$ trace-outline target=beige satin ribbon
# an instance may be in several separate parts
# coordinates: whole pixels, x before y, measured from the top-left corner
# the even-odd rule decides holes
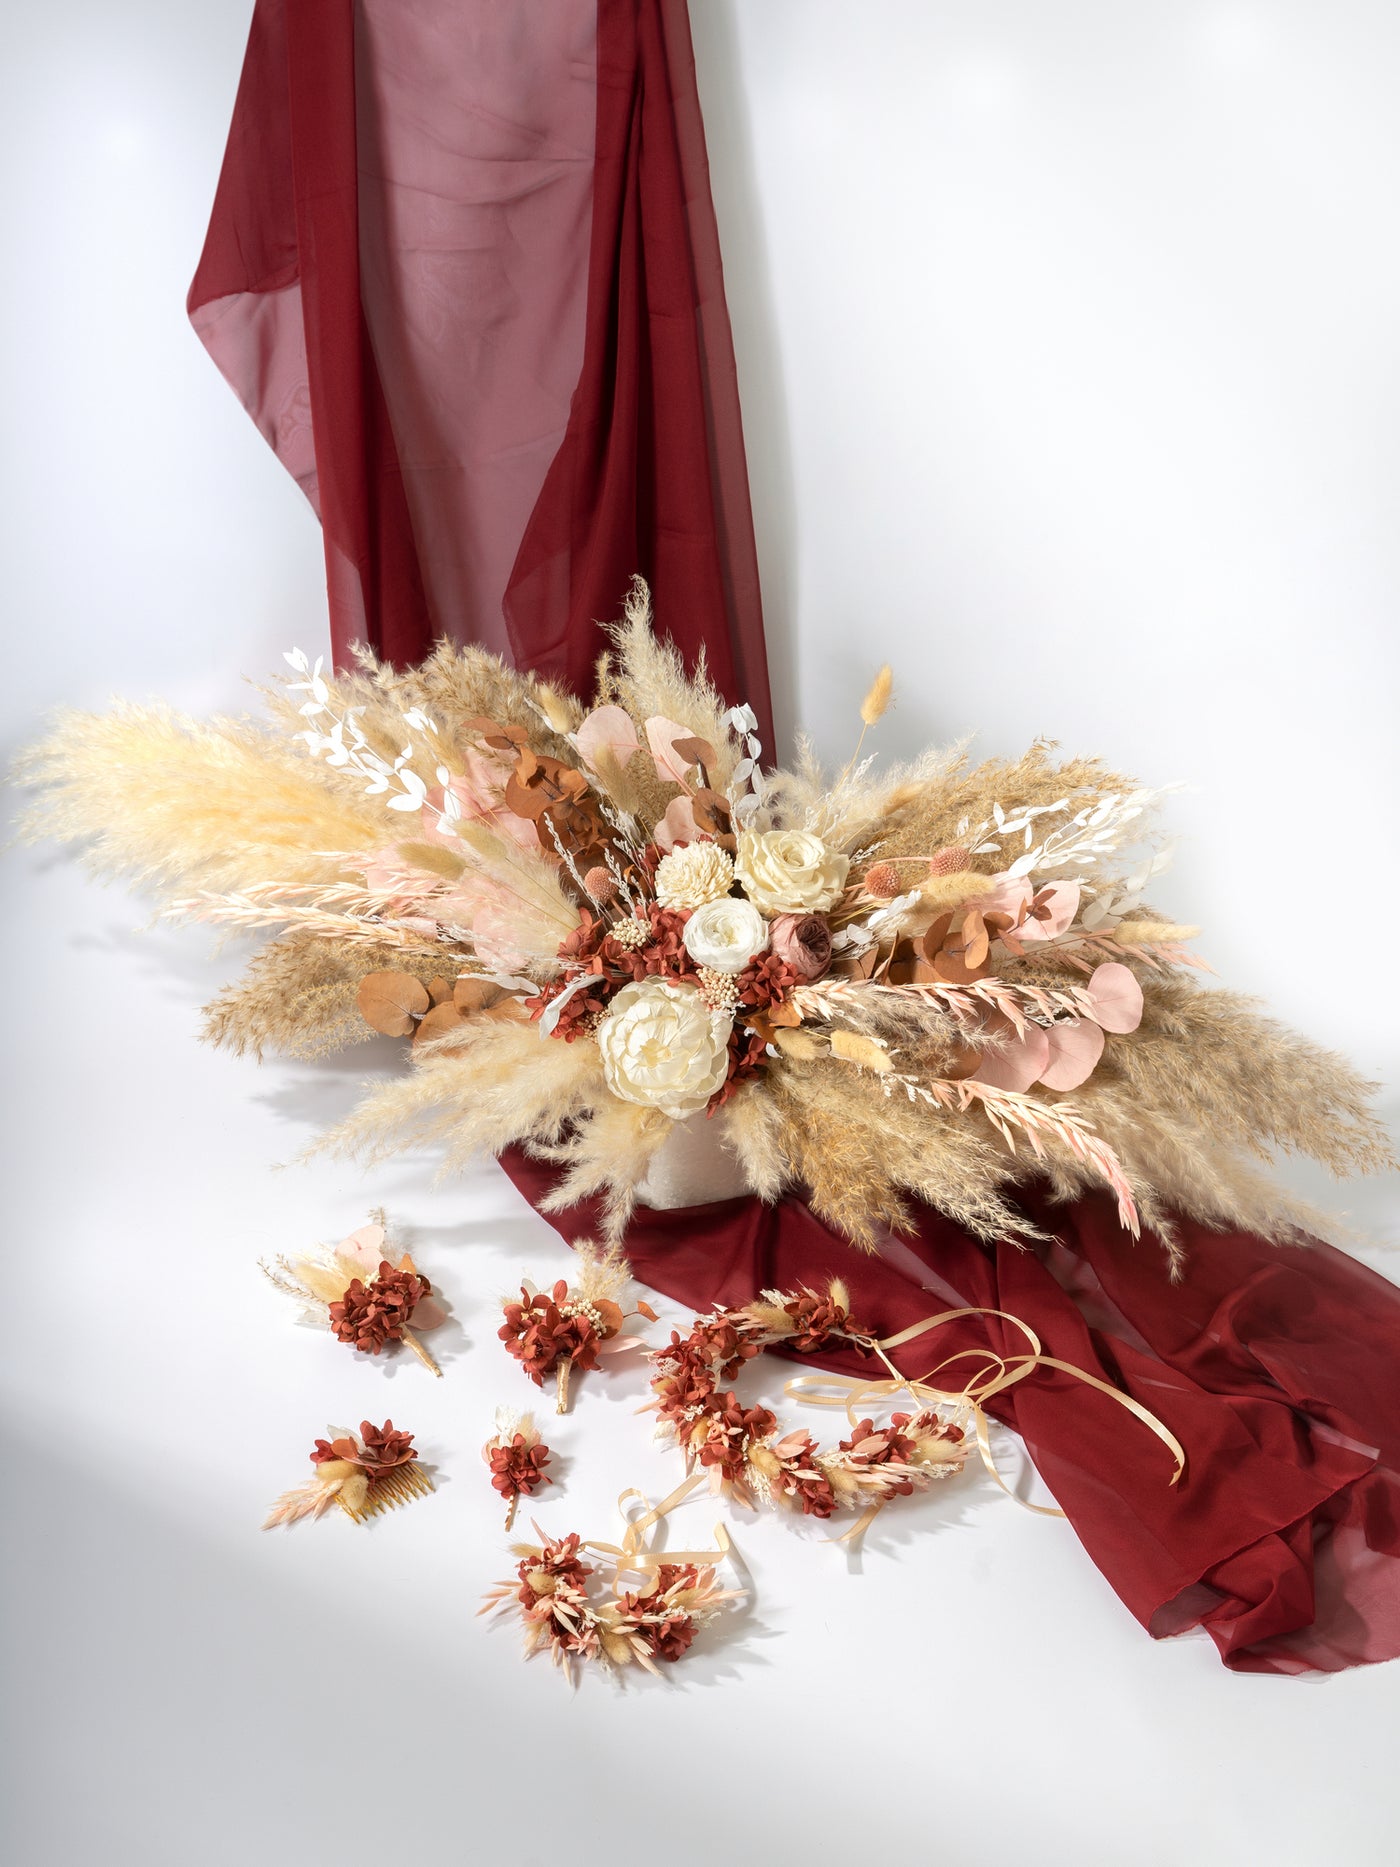
[[[1132,1397],[1081,1368],[1044,1354],[1038,1336],[1022,1319],[999,1309],[968,1307],[942,1311],[884,1339],[853,1337],[881,1359],[892,1378],[873,1381],[833,1375],[798,1376],[785,1385],[785,1393],[813,1405],[844,1407],[851,1425],[859,1424],[858,1406],[867,1401],[884,1401],[906,1392],[921,1406],[948,1404],[966,1406],[972,1412],[978,1446],[984,1465],[999,1486],[1026,1509],[1049,1516],[1066,1517],[1058,1507],[1036,1505],[1018,1497],[999,1472],[992,1457],[984,1403],[1041,1368],[1054,1369],[1104,1393],[1137,1417],[1172,1453],[1175,1467],[1169,1484],[1176,1485],[1186,1469],[1186,1450],[1157,1416]],[[1003,1357],[988,1346],[959,1351],[934,1366],[922,1377],[906,1377],[894,1365],[886,1353],[943,1324],[972,1316],[996,1316],[1020,1330],[1030,1345],[1030,1353]],[[934,1378],[956,1361],[980,1361],[987,1368],[983,1377],[971,1376],[960,1390],[934,1386]],[[855,1540],[880,1508],[878,1504],[838,1541]],[[823,1387],[840,1391],[822,1393]]]
[[[706,1482],[705,1474],[697,1472],[689,1477],[658,1504],[649,1507],[646,1495],[636,1488],[626,1489],[618,1498],[618,1509],[627,1525],[621,1546],[589,1538],[580,1546],[614,1559],[617,1568],[616,1591],[622,1593],[621,1577],[625,1573],[643,1574],[671,1564],[690,1564],[712,1566],[730,1554],[733,1545],[722,1522],[714,1527],[715,1547],[711,1549],[651,1552],[645,1548],[646,1534],[665,1516],[688,1498],[697,1487]],[[629,1504],[634,1500],[647,1507],[643,1516],[628,1519]]]

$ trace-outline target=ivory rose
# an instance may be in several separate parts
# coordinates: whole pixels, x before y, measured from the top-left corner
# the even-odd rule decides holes
[[[610,1092],[626,1102],[656,1108],[676,1120],[700,1112],[724,1084],[728,1073],[728,1042],[733,1022],[730,1012],[711,1010],[694,985],[649,977],[621,988],[596,1029],[605,1077]]]
[[[726,896],[708,902],[695,910],[685,924],[682,937],[687,951],[696,964],[726,974],[738,974],[759,953],[769,946],[769,926],[751,901]]]
[[[806,830],[745,832],[740,838],[735,872],[749,899],[766,912],[823,912],[833,907],[845,888],[850,862],[848,857],[828,848],[821,838]]]

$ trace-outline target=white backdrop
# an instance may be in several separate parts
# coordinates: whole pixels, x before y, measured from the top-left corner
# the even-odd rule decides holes
[[[366,1863],[396,1848],[451,1861],[846,1862],[871,1852],[1098,1867],[1393,1861],[1400,1666],[1305,1682],[1227,1676],[1203,1638],[1153,1646],[1060,1525],[1022,1512],[977,1478],[890,1513],[855,1566],[786,1520],[737,1528],[753,1602],[741,1624],[654,1689],[587,1683],[576,1698],[470,1613],[503,1561],[498,1514],[476,1456],[496,1404],[528,1395],[493,1339],[495,1300],[521,1272],[551,1276],[567,1255],[494,1171],[436,1189],[425,1161],[375,1173],[287,1163],[393,1047],[326,1069],[241,1063],[195,1046],[196,1007],[233,965],[188,934],[140,932],[144,911],[48,851],[6,857],[8,1306],[0,1379],[6,1409],[7,1857],[23,1867]],[[1400,184],[1400,15],[1383,0],[1194,1],[692,0],[693,20],[741,374],[780,718],[843,756],[856,696],[882,659],[902,681],[889,750],[974,731],[990,753],[1044,731],[1186,791],[1171,806],[1184,840],[1167,898],[1223,973],[1394,1085],[1400,1032],[1373,963],[1400,915],[1394,864],[1400,265],[1392,230]],[[0,110],[7,290],[0,302],[6,429],[1,523],[11,632],[3,732],[16,745],[52,703],[158,693],[196,709],[239,703],[239,680],[325,633],[316,525],[189,333],[181,310],[214,186],[250,9],[248,0],[71,2],[10,13]],[[455,1303],[438,1384],[413,1365],[370,1368],[288,1322],[253,1270],[256,1255],[340,1235],[382,1201]],[[254,1526],[325,1423],[375,1414],[416,1431],[441,1492],[365,1532],[338,1520],[266,1538]],[[603,1536],[621,1487],[670,1488],[675,1464],[648,1440],[637,1370],[586,1379],[573,1417],[550,1427],[562,1481],[545,1521]],[[1394,1182],[1340,1196],[1378,1244],[1400,1242]],[[687,1541],[712,1521],[703,1504],[680,1520]],[[1298,877],[1323,867],[1324,904]]]

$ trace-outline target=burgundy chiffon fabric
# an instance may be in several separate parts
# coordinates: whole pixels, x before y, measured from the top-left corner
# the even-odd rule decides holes
[[[632,573],[649,577],[661,624],[692,660],[703,646],[721,690],[752,705],[771,746],[767,673],[735,376],[684,0],[559,0],[519,7],[474,0],[258,0],[226,157],[190,307],[199,335],[323,520],[335,654],[363,641],[401,664],[422,657],[438,634],[484,644],[582,691]],[[1151,1237],[1134,1246],[1098,1198],[1036,1212],[1058,1243],[1040,1252],[981,1246],[926,1209],[914,1237],[863,1256],[792,1198],[771,1209],[752,1199],[634,1218],[626,1247],[642,1280],[697,1309],[841,1274],[864,1321],[885,1334],[960,1303],[1004,1310],[1033,1327],[1047,1352],[1119,1386],[1166,1422],[1188,1451],[1188,1471],[1173,1488],[1166,1451],[1126,1409],[1066,1376],[1039,1371],[992,1404],[1017,1431],[1095,1563],[1139,1621],[1157,1635],[1202,1625],[1233,1669],[1324,1672],[1400,1653],[1400,1290],[1328,1246],[1290,1249],[1185,1225],[1186,1279],[1175,1286]],[[1024,1346],[1005,1325],[971,1320],[897,1352],[913,1375],[963,1346]],[[503,1164],[537,1206],[552,1172],[513,1150]],[[567,1239],[597,1228],[586,1208],[550,1219]],[[839,1354],[818,1362],[859,1374],[868,1364]]]
[[[633,574],[646,576],[669,633],[693,662],[703,648],[720,692],[753,706],[765,744],[773,743],[768,680],[736,379],[684,0],[563,0],[522,8],[480,0],[257,0],[226,156],[188,308],[199,336],[323,521],[334,655],[343,665],[358,642],[403,665],[421,658],[439,636],[481,643],[583,693]]]
[[[989,1411],[1016,1431],[1092,1559],[1139,1622],[1159,1636],[1203,1625],[1233,1670],[1281,1673],[1331,1671],[1400,1654],[1400,1290],[1326,1244],[1281,1249],[1254,1237],[1182,1225],[1188,1260],[1183,1282],[1171,1284],[1162,1247],[1149,1234],[1136,1244],[1118,1226],[1111,1198],[1086,1197],[1067,1207],[1027,1201],[1035,1220],[1059,1242],[1037,1253],[1006,1242],[988,1250],[925,1207],[915,1238],[889,1241],[878,1256],[855,1251],[795,1198],[769,1208],[752,1199],[635,1216],[626,1239],[630,1264],[645,1283],[696,1309],[748,1300],[759,1290],[844,1278],[861,1321],[886,1336],[951,1306],[1002,1309],[1035,1329],[1045,1353],[1116,1385],[1162,1419],[1187,1450],[1187,1474],[1173,1487],[1170,1455],[1134,1415],[1072,1377],[1043,1369],[992,1401]],[[954,1352],[986,1343],[1009,1356],[1025,1352],[1020,1331],[987,1317],[949,1324],[893,1352],[900,1370],[916,1376]],[[502,1161],[517,1187],[537,1206],[554,1178],[550,1168],[514,1149]],[[588,1205],[547,1217],[566,1239],[597,1232],[600,1215]],[[843,1373],[872,1375],[869,1360],[847,1351],[801,1358]]]

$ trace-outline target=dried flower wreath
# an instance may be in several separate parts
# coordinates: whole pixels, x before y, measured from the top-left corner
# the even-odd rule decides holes
[[[824,1295],[806,1287],[791,1293],[764,1291],[758,1301],[737,1308],[717,1307],[651,1355],[653,1402],[662,1435],[682,1448],[689,1469],[698,1463],[712,1491],[747,1505],[782,1503],[821,1519],[852,1508],[862,1515],[840,1541],[857,1540],[886,1502],[961,1471],[974,1441],[992,1478],[1009,1491],[992,1457],[984,1402],[1043,1368],[1054,1369],[1096,1389],[1137,1417],[1172,1454],[1171,1484],[1177,1484],[1187,1464],[1183,1446],[1164,1424],[1138,1401],[1086,1371],[1043,1353],[1039,1339],[1024,1321],[1003,1311],[968,1308],[939,1312],[883,1340],[852,1319],[845,1284],[833,1278]],[[845,1346],[876,1358],[887,1372],[869,1379],[805,1374],[787,1383],[786,1392],[819,1405],[844,1407],[853,1431],[834,1451],[822,1452],[805,1428],[783,1433],[774,1414],[764,1406],[744,1407],[733,1389],[724,1387],[749,1360],[774,1347],[801,1353]],[[951,1321],[972,1317],[999,1318],[1025,1338],[1025,1352],[1007,1354],[988,1346],[960,1350],[917,1379],[900,1373],[889,1352]],[[861,1406],[902,1394],[909,1394],[919,1411],[895,1414],[884,1428],[859,1412]],[[952,1364],[972,1364],[956,1388],[939,1386],[936,1379]],[[1064,1515],[1055,1507],[1027,1505],[1039,1514]]]
[[[577,1240],[574,1247],[583,1268],[574,1284],[558,1279],[549,1293],[540,1292],[528,1278],[522,1282],[520,1300],[508,1299],[503,1305],[503,1323],[496,1333],[537,1387],[550,1377],[556,1379],[557,1413],[567,1412],[571,1373],[596,1369],[599,1356],[615,1354],[640,1344],[642,1337],[620,1333],[629,1313],[655,1321],[657,1313],[641,1300],[627,1313],[617,1299],[625,1295],[629,1278],[628,1267],[616,1244],[601,1251],[589,1240]]]
[[[541,1439],[528,1412],[518,1415],[510,1409],[498,1408],[495,1418],[495,1432],[483,1447],[483,1457],[491,1473],[491,1484],[507,1504],[505,1528],[510,1530],[521,1496],[528,1497],[554,1480],[543,1470],[551,1458],[550,1449]]]
[[[1326,1226],[1249,1164],[1275,1148],[1312,1154],[1339,1174],[1385,1166],[1391,1157],[1364,1084],[1345,1063],[1189,976],[1188,934],[1143,900],[1167,855],[1145,828],[1156,796],[1087,758],[1056,762],[1042,743],[1018,760],[969,767],[960,752],[933,752],[880,778],[858,750],[833,780],[804,751],[793,770],[764,772],[751,711],[728,705],[651,632],[645,589],[637,587],[602,664],[594,709],[476,649],[442,649],[403,674],[366,657],[359,673],[331,675],[296,652],[291,684],[268,695],[271,722],[187,719],[157,707],[64,716],[18,771],[39,792],[26,833],[87,839],[95,867],[133,875],[165,896],[167,914],[278,933],[207,1013],[207,1035],[240,1051],[321,1055],[377,1030],[413,1035],[413,1069],[374,1091],[326,1142],[370,1157],[424,1139],[445,1144],[446,1165],[519,1141],[562,1165],[556,1205],[603,1192],[614,1236],[675,1125],[706,1114],[760,1196],[802,1186],[816,1211],[864,1246],[905,1220],[911,1194],[983,1237],[1036,1235],[1014,1196],[1018,1180],[1041,1176],[1063,1197],[1106,1184],[1130,1231],[1144,1218],[1171,1244],[1171,1211],[1284,1239]],[[862,704],[863,735],[889,705],[887,670]]]
[[[306,1517],[319,1518],[335,1503],[357,1524],[429,1493],[434,1489],[419,1463],[412,1435],[395,1429],[390,1419],[381,1428],[363,1420],[359,1437],[343,1429],[329,1428],[331,1439],[317,1439],[310,1455],[315,1475],[307,1484],[282,1494],[275,1502],[262,1528],[284,1527]]]
[[[385,1224],[381,1215],[331,1248],[319,1248],[313,1255],[292,1259],[279,1255],[272,1266],[262,1260],[259,1265],[274,1287],[302,1304],[302,1319],[312,1325],[330,1328],[339,1340],[364,1353],[379,1354],[386,1343],[404,1342],[432,1373],[441,1376],[440,1368],[418,1339],[419,1334],[441,1325],[446,1313],[407,1252],[400,1255],[396,1264],[389,1261]]]
[[[644,1533],[688,1494],[689,1484],[629,1524],[621,1546],[579,1538],[575,1533],[551,1539],[535,1524],[539,1543],[511,1546],[519,1561],[514,1578],[495,1585],[484,1598],[483,1615],[515,1606],[524,1630],[526,1658],[544,1650],[571,1679],[575,1662],[594,1663],[609,1671],[635,1665],[659,1675],[658,1661],[675,1662],[689,1651],[698,1631],[712,1622],[723,1607],[740,1599],[743,1591],[718,1588],[715,1565],[731,1547],[722,1526],[716,1528],[716,1548],[709,1552],[684,1551],[662,1557],[644,1551]],[[611,1579],[612,1598],[594,1599],[589,1589]],[[645,1576],[649,1585],[634,1591],[623,1587],[627,1575]],[[581,1559],[584,1549],[602,1555],[606,1562],[596,1566]],[[624,1515],[631,1499],[646,1500],[633,1490],[618,1500]]]
[[[775,1414],[761,1406],[745,1408],[733,1390],[724,1386],[747,1361],[778,1344],[804,1353],[839,1345],[872,1352],[876,1339],[850,1319],[846,1287],[835,1279],[824,1297],[806,1288],[795,1293],[765,1292],[758,1302],[738,1308],[717,1308],[649,1357],[656,1371],[651,1382],[662,1433],[684,1449],[688,1466],[697,1463],[708,1473],[711,1489],[748,1504],[784,1502],[820,1519],[849,1508],[869,1514],[891,1498],[909,1494],[963,1469],[968,1449],[966,1403],[940,1401],[913,1414],[894,1413],[888,1426],[877,1428],[870,1418],[853,1421],[852,1434],[833,1452],[822,1452],[805,1428],[781,1433]]]

